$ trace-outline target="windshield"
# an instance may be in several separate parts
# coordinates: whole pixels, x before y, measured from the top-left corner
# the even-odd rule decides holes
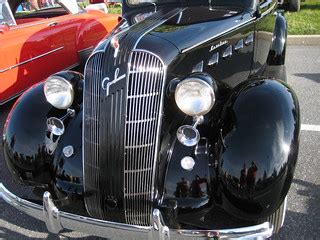
[[[83,10],[79,5],[76,0],[39,0],[41,1],[20,0],[20,2],[16,9],[14,16],[19,17],[41,11],[43,12],[46,11],[54,10],[62,7],[69,12],[73,14],[77,14],[78,13],[83,12]]]
[[[0,0],[0,23],[3,24],[9,24],[7,25],[12,26],[16,25],[16,23],[11,11],[11,10],[7,1],[5,0]]]

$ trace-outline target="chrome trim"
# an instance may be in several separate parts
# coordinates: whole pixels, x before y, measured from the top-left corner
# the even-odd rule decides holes
[[[215,52],[217,53],[214,53],[211,57],[208,62],[208,66],[213,66],[217,64],[218,64],[219,60],[219,52]]]
[[[203,68],[204,62],[203,60],[201,61],[194,66],[193,65],[192,73],[199,72],[203,72]]]
[[[31,23],[28,23],[18,24],[10,28],[10,30],[17,30],[28,27],[31,27],[43,24],[49,24],[55,21],[53,20],[57,18],[58,17],[55,17],[48,19],[48,18],[41,20],[35,21]],[[70,13],[65,15],[59,17],[60,18],[56,20],[60,21],[58,23],[62,21],[68,20],[70,19],[70,15],[76,15]]]
[[[49,192],[45,192],[43,198],[44,205],[39,205],[23,199],[15,195],[6,189],[4,185],[0,182],[0,199],[2,199],[8,204],[26,214],[41,221],[45,222],[49,231],[56,234],[65,229],[77,231],[89,234],[94,236],[115,239],[157,239],[161,240],[166,239],[206,239],[210,238],[219,239],[265,239],[271,237],[273,230],[273,226],[268,222],[257,225],[239,228],[218,230],[196,230],[170,229],[164,223],[161,212],[158,209],[154,209],[152,215],[152,226],[144,227],[101,220],[60,211],[55,205]]]
[[[89,63],[91,63],[91,61],[95,61],[95,65],[99,65],[100,61],[102,61],[103,55],[105,51],[104,50],[100,50],[95,52],[90,55],[85,65],[83,89],[85,90],[86,86],[88,70]],[[90,66],[95,69],[90,69],[90,71],[94,71],[96,72],[96,76],[89,76],[93,78],[91,84],[95,82],[95,86],[93,87],[93,91],[94,93],[90,98],[91,103],[92,101],[96,102],[98,97],[97,92],[99,89],[98,84],[100,83],[98,78],[102,78],[102,75],[97,66]],[[90,132],[90,137],[93,138],[97,136],[99,132],[97,129],[97,124],[94,125],[96,126],[91,126],[89,130]],[[84,96],[83,103],[83,111],[82,118],[84,122],[85,120],[86,109],[85,108],[87,100]],[[84,134],[85,130],[85,123],[83,123],[82,126],[82,146],[86,147]],[[84,167],[86,165],[85,158],[86,154],[85,152],[86,148],[82,147],[82,162]],[[96,113],[101,109],[97,109],[99,108],[99,104],[93,104],[97,107],[91,108],[92,114],[92,115],[96,115]],[[93,214],[89,204],[88,204],[86,200],[84,202],[85,207],[89,214]],[[98,154],[96,149],[90,149],[90,153],[92,157],[97,157]],[[82,168],[83,174],[83,182],[86,182],[85,177],[86,179],[85,167]],[[86,188],[86,184],[83,184],[83,186],[84,192],[88,191]],[[99,208],[99,204],[97,202],[96,205],[97,209]],[[97,56],[97,55],[101,55],[102,56]]]
[[[254,39],[254,35],[252,33],[250,34],[246,37],[244,42],[246,46],[249,46],[252,42],[253,44]]]
[[[281,226],[283,226],[286,214],[287,204],[287,196],[286,196],[283,208],[283,216],[281,220]]]
[[[227,47],[224,51],[222,55],[222,58],[226,59],[232,56],[233,52],[232,47],[232,45],[231,45]]]
[[[161,121],[162,105],[164,90],[164,82],[166,78],[166,68],[164,62],[155,54],[146,50],[137,49],[132,51],[128,62],[127,89],[127,110],[126,114],[127,118],[125,128],[125,149],[124,168],[124,203],[126,222],[130,224],[137,224],[146,226],[150,225],[150,217],[152,210],[152,203],[154,199],[154,179],[158,154],[158,141]],[[142,169],[150,169],[143,171],[136,171]],[[134,180],[135,184],[130,183]]]
[[[238,51],[244,48],[244,41],[242,38],[241,41],[240,39],[234,47],[234,50],[237,51]]]
[[[231,28],[225,31],[221,32],[220,33],[202,41],[188,48],[182,50],[181,52],[184,53],[189,51],[195,48],[212,40],[218,38],[218,37],[223,35],[245,25],[255,21],[255,19],[251,18],[249,20],[245,21],[240,24],[236,24],[237,22],[235,21],[235,25]]]
[[[194,127],[189,125],[184,125],[179,127],[176,133],[176,136],[180,143],[188,147],[192,147],[197,145],[200,139],[200,134],[198,130]],[[186,130],[187,128],[190,132],[192,131],[194,135],[195,136],[187,136],[184,131]]]
[[[12,66],[4,69],[0,69],[0,73],[3,73],[12,69],[20,66],[30,62],[37,59],[41,58],[50,54],[58,51],[63,49],[65,47],[63,46],[61,47],[60,47],[45,53],[37,56],[33,58],[27,60]]]
[[[178,14],[182,13],[186,8],[182,8],[182,9],[177,8],[172,10],[168,13],[175,13],[173,14],[169,17],[164,19],[156,24],[152,26],[148,29],[142,34],[141,35],[136,42],[133,48],[133,50],[137,50],[137,46],[141,39],[147,34],[156,28],[160,26],[169,20],[174,17]]]
[[[275,8],[278,3],[276,2],[278,1],[271,0],[267,0],[267,1],[262,4],[261,4],[259,8],[262,12],[260,17],[264,17],[272,12]],[[273,5],[270,4],[274,1]]]
[[[28,87],[26,88],[14,95],[2,101],[0,101],[0,106],[6,104],[8,102],[9,102],[23,94],[24,92],[30,88],[31,87]],[[72,65],[62,70],[62,71],[66,70],[70,70],[80,65],[78,64],[80,63],[76,63]],[[43,80],[38,83],[40,83],[46,81],[44,80]]]
[[[58,25],[58,22],[52,21],[54,22],[51,22],[47,24],[49,27],[53,27]]]

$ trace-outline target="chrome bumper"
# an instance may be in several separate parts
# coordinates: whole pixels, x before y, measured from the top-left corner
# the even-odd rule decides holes
[[[217,239],[264,239],[270,237],[273,231],[273,226],[268,222],[258,225],[240,228],[217,230],[192,230],[170,229],[164,224],[161,213],[157,208],[153,212],[153,226],[147,227],[136,226],[113,222],[105,221],[88,217],[81,216],[61,211],[54,205],[50,192],[45,192],[43,198],[43,206],[33,203],[18,197],[6,189],[4,185],[0,182],[0,198],[1,198],[10,205],[23,212],[46,223],[49,232],[57,234],[64,229],[72,230],[89,234],[95,236],[116,239],[158,239],[162,240],[169,239],[206,239],[210,238]]]

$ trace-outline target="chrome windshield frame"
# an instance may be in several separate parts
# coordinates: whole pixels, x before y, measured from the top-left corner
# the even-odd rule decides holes
[[[7,0],[0,0],[0,17],[0,24],[7,24],[9,26],[15,26],[17,25],[14,17],[8,2]],[[6,11],[6,16],[4,16],[4,11]],[[4,19],[1,19],[2,18],[4,18]],[[5,18],[7,18],[6,20]]]

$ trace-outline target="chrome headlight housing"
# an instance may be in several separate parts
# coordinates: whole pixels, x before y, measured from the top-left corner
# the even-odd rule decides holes
[[[199,77],[195,76],[190,76],[179,83],[176,88],[175,93],[175,100],[177,105],[181,111],[188,115],[193,116],[201,116],[207,114],[212,108],[215,102],[215,95],[213,87],[206,81]]]
[[[69,108],[72,104],[74,99],[74,90],[72,84],[67,80],[60,76],[54,75],[53,75],[46,80],[44,84],[44,93],[47,100],[51,105],[59,109],[65,109]]]

